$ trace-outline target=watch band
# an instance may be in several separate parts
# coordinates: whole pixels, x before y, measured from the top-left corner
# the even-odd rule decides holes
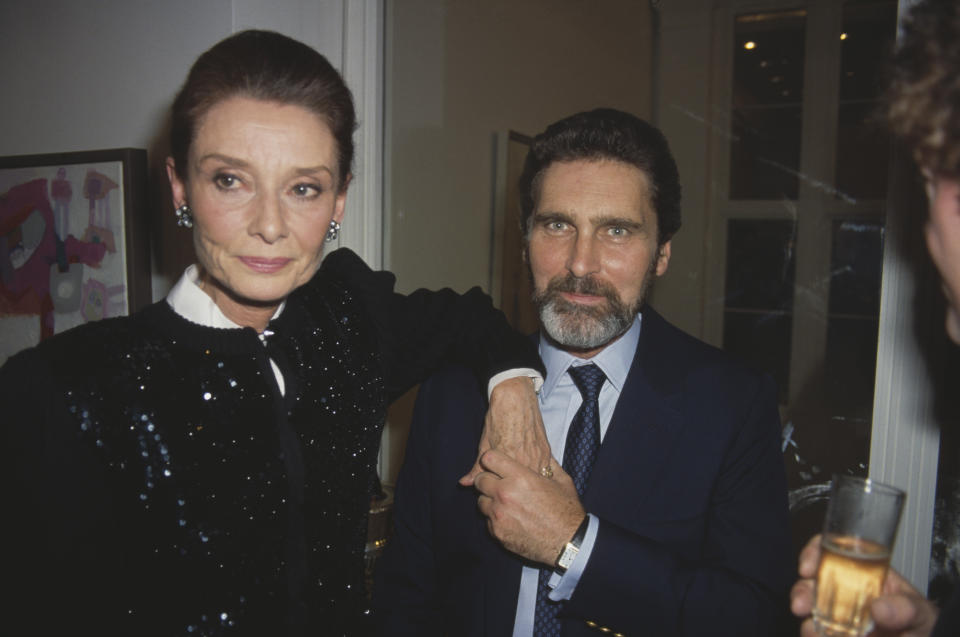
[[[583,519],[570,541],[567,542],[559,554],[555,563],[555,568],[561,575],[565,573],[578,553],[586,533],[589,523],[589,515],[585,515]]]

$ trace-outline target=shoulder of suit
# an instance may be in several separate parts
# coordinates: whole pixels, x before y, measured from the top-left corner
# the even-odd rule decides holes
[[[642,329],[651,329],[654,333],[646,335],[665,351],[661,356],[669,356],[675,360],[686,362],[689,366],[703,370],[713,370],[738,377],[757,377],[763,375],[763,372],[753,367],[738,357],[704,341],[686,332],[668,321],[651,308],[644,308]]]

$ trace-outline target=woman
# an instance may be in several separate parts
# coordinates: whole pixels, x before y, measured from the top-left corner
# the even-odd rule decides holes
[[[173,106],[169,176],[179,224],[192,227],[197,260],[165,299],[129,317],[85,325],[12,358],[0,372],[6,478],[3,573],[17,590],[4,598],[3,632],[106,634],[360,634],[366,612],[362,567],[367,508],[385,405],[441,364],[461,360],[471,364],[482,382],[506,368],[540,366],[531,344],[509,331],[483,295],[417,292],[406,298],[392,293],[392,275],[372,272],[350,251],[336,251],[320,266],[324,240],[335,237],[343,215],[353,150],[354,113],[350,93],[328,61],[308,47],[273,32],[243,32],[222,41],[198,59]],[[515,380],[506,396],[525,406],[527,420],[537,411],[531,390],[518,398]]]

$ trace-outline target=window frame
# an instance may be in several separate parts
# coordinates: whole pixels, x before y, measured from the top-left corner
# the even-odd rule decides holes
[[[931,286],[916,265],[924,250],[913,241],[915,214],[902,214],[918,206],[910,162],[893,151],[890,164],[888,198],[849,205],[803,180],[794,207],[781,201],[731,201],[725,197],[729,187],[729,137],[722,132],[730,129],[734,16],[743,12],[807,8],[805,79],[800,171],[811,180],[833,184],[840,83],[831,81],[818,88],[810,74],[823,74],[827,64],[838,70],[842,5],[831,0],[788,1],[784,0],[681,0],[660,5],[661,17],[667,36],[661,38],[662,45],[681,47],[699,37],[710,38],[709,59],[701,59],[709,80],[708,91],[698,91],[694,83],[704,74],[695,68],[686,80],[669,75],[666,95],[657,90],[657,110],[673,122],[682,119],[669,110],[698,114],[712,124],[703,136],[707,151],[704,158],[683,155],[693,149],[688,140],[675,146],[682,171],[706,177],[690,199],[704,203],[700,338],[716,344],[722,343],[725,271],[710,265],[726,263],[726,222],[731,218],[798,219],[796,288],[828,277],[833,219],[886,217],[870,452],[869,477],[904,488],[908,494],[892,564],[922,591],[926,590],[929,578],[940,432],[934,415],[933,378],[914,333],[943,328],[923,310],[923,289]],[[830,293],[827,289],[818,300],[793,301],[792,349],[802,354],[791,357],[790,379],[801,378],[822,357],[826,346],[826,311]],[[911,1],[900,0],[900,16]],[[831,106],[809,108],[809,100]],[[667,74],[657,69],[662,84]],[[788,394],[795,397],[797,389],[791,386]]]

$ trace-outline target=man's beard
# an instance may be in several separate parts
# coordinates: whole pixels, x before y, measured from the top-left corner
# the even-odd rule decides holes
[[[628,306],[622,301],[614,288],[591,277],[579,278],[570,273],[563,277],[553,278],[542,292],[533,291],[533,302],[537,308],[541,324],[549,337],[558,344],[568,349],[588,351],[604,346],[614,340],[628,330],[644,301],[649,283],[649,270],[644,277],[645,281],[635,305]],[[598,305],[582,305],[570,302],[560,295],[565,292],[569,293],[603,297],[607,303]]]

